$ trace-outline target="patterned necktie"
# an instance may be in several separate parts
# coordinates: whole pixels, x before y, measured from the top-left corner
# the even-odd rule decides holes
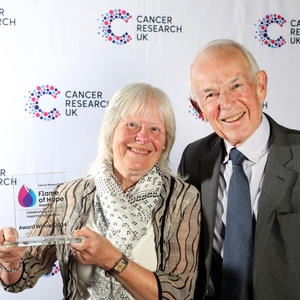
[[[227,211],[223,261],[222,284],[222,300],[245,300],[252,299],[252,275],[253,253],[252,215],[249,183],[243,168],[242,164],[246,157],[234,147],[230,152],[229,156],[232,161],[232,166],[233,170],[229,185]]]

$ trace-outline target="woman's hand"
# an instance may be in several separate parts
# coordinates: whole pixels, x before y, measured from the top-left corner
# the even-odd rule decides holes
[[[18,234],[15,228],[11,227],[7,227],[5,228],[1,228],[0,231],[0,263],[5,267],[8,269],[12,269],[16,267],[20,262],[23,257],[27,249],[26,247],[20,247],[4,248],[2,244],[6,241],[12,242],[16,240],[18,238]]]
[[[70,244],[72,252],[78,261],[83,264],[94,264],[107,270],[111,269],[115,264],[122,256],[121,252],[112,245],[108,240],[97,233],[93,231],[87,227],[83,227],[83,228],[74,232],[74,237],[85,237],[82,243],[74,244]]]
[[[72,251],[78,261],[83,264],[94,264],[107,270],[111,269],[122,256],[121,252],[112,245],[110,241],[93,231],[87,227],[84,227],[80,230],[76,230],[73,235],[76,237],[84,236],[85,238],[82,243],[76,244],[71,244]],[[157,282],[153,273],[130,260],[127,268],[115,277],[133,296],[136,299],[153,299],[158,300],[158,289]]]
[[[2,244],[6,241],[13,242],[18,238],[18,234],[15,228],[10,227],[0,228],[0,263],[3,267],[0,274],[1,279],[3,283],[7,285],[11,285],[18,281],[22,273],[23,268],[21,264],[25,253],[28,249],[25,247],[20,247],[4,248]],[[8,272],[7,270],[11,270],[13,272]]]

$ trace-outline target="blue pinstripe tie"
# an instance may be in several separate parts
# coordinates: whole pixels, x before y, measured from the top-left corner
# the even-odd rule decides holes
[[[234,147],[230,152],[229,156],[232,161],[232,166],[233,170],[229,185],[227,211],[223,261],[222,288],[222,300],[245,300],[252,299],[252,275],[253,253],[253,241],[252,222],[251,201],[250,196],[249,183],[243,168],[242,164],[246,157]]]

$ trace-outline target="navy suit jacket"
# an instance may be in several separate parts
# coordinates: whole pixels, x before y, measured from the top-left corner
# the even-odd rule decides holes
[[[289,129],[279,125],[273,119],[266,115],[270,123],[271,130],[270,149],[265,169],[265,174],[259,202],[257,219],[255,231],[253,277],[254,300],[300,300],[300,294],[300,131]],[[223,140],[214,133],[190,144],[184,150],[178,171],[181,176],[185,176],[186,180],[197,187],[201,193],[202,209],[202,216],[198,281],[195,299],[203,299],[207,291],[211,265],[213,236],[216,211],[217,195],[220,166],[223,160],[225,151]]]

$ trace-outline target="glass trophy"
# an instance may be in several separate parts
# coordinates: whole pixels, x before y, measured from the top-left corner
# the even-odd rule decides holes
[[[62,234],[71,231],[67,229],[69,223],[64,213],[64,197],[60,196],[56,189],[59,184],[66,181],[66,173],[51,173],[25,174],[15,175],[16,183],[13,187],[14,208],[15,226],[20,238],[13,242],[4,242],[3,246],[6,248],[15,247],[20,247],[46,245],[56,245],[63,244],[80,243],[85,238],[75,238],[70,234],[68,235]]]

